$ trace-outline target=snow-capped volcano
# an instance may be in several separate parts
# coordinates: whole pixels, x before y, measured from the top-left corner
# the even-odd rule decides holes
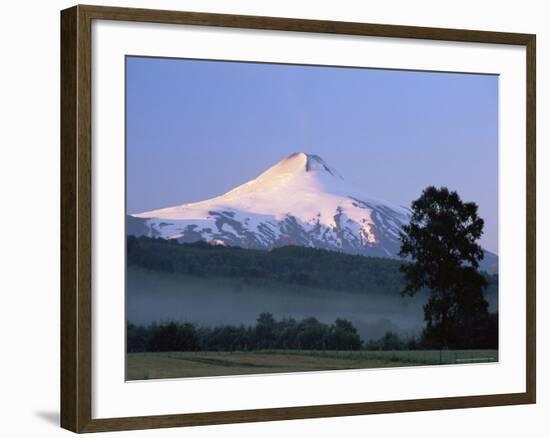
[[[133,215],[128,219],[128,234],[175,239],[184,242],[203,240],[217,244],[235,245],[247,248],[264,249],[287,245],[299,245],[373,256],[396,257],[399,247],[399,232],[402,225],[408,222],[410,211],[404,207],[392,205],[369,197],[346,182],[342,176],[319,156],[305,153],[295,153],[276,164],[255,178],[218,197],[199,202],[175,206]]]

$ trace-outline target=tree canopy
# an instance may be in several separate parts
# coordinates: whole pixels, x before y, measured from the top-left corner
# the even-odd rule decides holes
[[[362,346],[363,342],[351,321],[339,317],[334,324],[326,324],[313,317],[309,317],[298,321],[293,318],[284,318],[277,321],[271,313],[265,312],[259,315],[254,325],[218,325],[213,327],[201,326],[188,322],[176,322],[154,323],[146,326],[127,323],[127,352],[193,351],[242,351],[275,349],[296,350],[359,350]]]
[[[488,304],[483,295],[483,291],[487,286],[487,278],[478,271],[479,263],[483,256],[483,251],[477,240],[482,236],[484,221],[478,215],[478,206],[472,202],[463,202],[456,191],[450,191],[445,187],[438,188],[431,186],[424,190],[419,198],[411,203],[412,215],[409,225],[402,226],[400,255],[409,260],[400,267],[406,282],[401,294],[411,296],[424,289],[429,290],[430,297],[424,308],[424,316],[427,323],[425,337],[437,348],[453,347],[458,348],[470,346],[486,332],[489,318]]]
[[[211,245],[205,242],[183,243],[158,238],[138,237],[128,236],[127,241],[127,264],[162,272],[189,275],[197,277],[221,277],[240,278],[257,285],[267,284],[275,282],[314,288],[384,294],[398,294],[403,285],[402,276],[399,270],[400,260],[352,255],[319,249],[294,246],[275,248],[270,251]]]

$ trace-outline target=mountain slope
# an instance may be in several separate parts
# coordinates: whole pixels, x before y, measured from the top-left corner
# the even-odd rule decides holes
[[[302,153],[296,153],[274,165],[256,178],[220,196],[205,201],[156,210],[133,215],[142,225],[140,234],[190,242],[202,239],[210,242],[259,249],[268,249],[289,244],[335,250],[356,254],[394,257],[399,247],[398,236],[401,225],[408,221],[409,210],[371,199],[347,184],[341,176],[318,156]],[[135,227],[128,227],[131,232]]]
[[[202,240],[213,243],[255,249],[268,249],[289,245],[296,245],[370,256],[396,257],[400,247],[399,236],[401,226],[409,221],[410,211],[406,208],[371,198],[346,182],[340,174],[317,155],[296,153],[276,164],[255,178],[220,196],[203,201],[135,214],[128,218],[128,234],[175,239],[181,242],[191,242]]]

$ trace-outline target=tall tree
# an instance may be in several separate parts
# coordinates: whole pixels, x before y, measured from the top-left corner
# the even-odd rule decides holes
[[[276,322],[272,314],[268,312],[262,312],[256,320],[256,328],[255,328],[258,347],[261,349],[266,349],[273,348],[276,340]]]
[[[483,249],[476,243],[483,231],[484,221],[477,214],[478,206],[472,202],[463,202],[455,191],[450,191],[445,187],[438,188],[431,186],[425,189],[420,197],[411,204],[412,214],[410,223],[404,226],[400,235],[401,243],[400,256],[410,259],[400,267],[405,276],[405,285],[401,295],[413,296],[423,288],[430,290],[430,299],[424,307],[424,317],[427,324],[424,337],[433,347],[440,348],[450,347],[462,348],[468,337],[478,331],[481,321],[486,321],[488,317],[488,305],[483,296],[483,291],[487,284],[485,277],[478,272],[479,262],[483,257]]]

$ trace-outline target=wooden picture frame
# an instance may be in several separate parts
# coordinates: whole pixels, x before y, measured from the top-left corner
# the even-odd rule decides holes
[[[535,222],[536,218],[535,187],[536,176],[535,137],[536,80],[535,75],[536,35],[527,34],[311,20],[283,18],[88,6],[78,6],[61,11],[61,427],[76,432],[91,432],[312,418],[523,404],[536,403],[536,359]],[[526,288],[526,391],[518,393],[308,406],[116,418],[92,419],[92,255],[92,152],[92,98],[91,81],[92,59],[92,20],[107,20],[301,32],[496,44],[526,47],[526,122],[527,185]]]

